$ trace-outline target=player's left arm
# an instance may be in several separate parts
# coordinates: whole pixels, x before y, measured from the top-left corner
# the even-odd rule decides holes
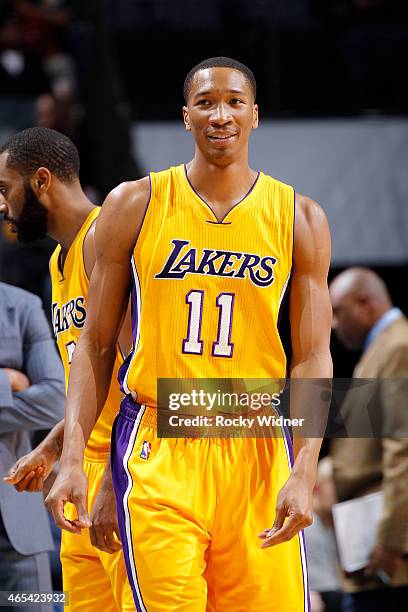
[[[290,301],[290,316],[293,353],[291,367],[292,390],[296,386],[296,392],[291,394],[291,404],[301,401],[302,395],[309,396],[307,387],[311,388],[312,384],[304,383],[303,390],[299,381],[305,379],[332,379],[332,362],[329,348],[332,313],[327,282],[331,251],[330,234],[326,217],[321,208],[311,199],[297,194],[296,201],[296,217],[294,231],[294,246]],[[278,495],[275,521],[272,529],[267,529],[259,535],[263,540],[262,547],[272,546],[291,539],[301,530],[312,523],[312,494],[316,476],[317,463],[322,440],[321,437],[302,437],[301,433],[294,436],[294,463],[290,477]],[[324,432],[324,423],[316,423],[316,431]]]

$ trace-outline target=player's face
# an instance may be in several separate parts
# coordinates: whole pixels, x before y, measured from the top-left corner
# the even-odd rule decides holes
[[[218,164],[227,164],[239,158],[242,153],[246,153],[251,132],[258,126],[258,108],[254,101],[251,87],[244,75],[238,70],[227,68],[209,68],[197,72],[194,76],[187,105],[183,109],[184,122],[187,130],[192,131],[197,147],[208,161]]]
[[[17,234],[18,239],[24,243],[28,243],[46,236],[48,227],[47,223],[48,213],[47,209],[39,200],[32,188],[28,180],[15,170],[6,166],[7,156],[7,152],[0,155],[0,211],[3,215],[4,220],[10,224],[12,232]]]

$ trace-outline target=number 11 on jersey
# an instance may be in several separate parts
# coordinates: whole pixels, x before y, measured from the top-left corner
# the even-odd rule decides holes
[[[232,357],[234,345],[230,342],[232,329],[232,325],[234,302],[235,295],[232,293],[220,293],[216,299],[216,305],[219,309],[218,328],[217,338],[212,345],[212,356],[229,358]],[[191,290],[186,296],[186,302],[189,306],[189,312],[187,334],[187,338],[183,340],[182,347],[182,352],[187,354],[203,355],[204,340],[201,339],[201,330],[204,302],[204,290]]]

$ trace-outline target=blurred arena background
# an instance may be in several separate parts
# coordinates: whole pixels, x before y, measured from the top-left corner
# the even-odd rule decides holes
[[[0,143],[12,133],[32,125],[50,126],[69,135],[79,148],[82,163],[81,180],[94,201],[100,204],[110,189],[122,181],[139,178],[150,170],[157,170],[189,160],[192,155],[192,140],[181,124],[182,86],[186,71],[205,57],[224,54],[240,60],[252,67],[258,82],[261,127],[253,134],[251,164],[318,200],[328,215],[333,237],[332,276],[349,265],[368,265],[385,279],[396,305],[408,312],[408,298],[405,289],[408,255],[408,79],[408,3],[404,0],[213,0],[193,0],[0,0]],[[51,239],[32,246],[18,245],[3,223],[0,241],[0,279],[40,294],[49,312],[48,258],[53,246]],[[333,338],[333,353],[336,376],[351,374],[354,362]]]

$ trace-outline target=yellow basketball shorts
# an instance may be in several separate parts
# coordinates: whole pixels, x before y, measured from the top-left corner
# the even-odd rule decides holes
[[[91,545],[89,530],[83,530],[81,535],[73,534],[63,530],[61,541],[61,558],[63,578],[63,589],[68,592],[68,605],[65,609],[71,612],[95,612],[99,610],[106,612],[126,611],[135,610],[131,589],[127,578],[124,558],[121,550],[113,554],[103,552]],[[109,452],[86,449],[84,464],[84,471],[88,480],[88,492],[87,509],[89,514],[98,493],[109,456]],[[72,504],[65,504],[65,516],[70,519],[77,518],[76,510]]]
[[[112,439],[112,467],[122,545],[137,611],[157,612],[161,611],[194,612],[210,611],[231,612],[304,612],[309,609],[306,564],[303,534],[299,534],[290,541],[267,549],[261,549],[258,534],[274,523],[277,495],[290,473],[290,451],[286,437],[263,439],[176,439],[156,438],[156,409],[136,404],[125,397],[114,425]]]

